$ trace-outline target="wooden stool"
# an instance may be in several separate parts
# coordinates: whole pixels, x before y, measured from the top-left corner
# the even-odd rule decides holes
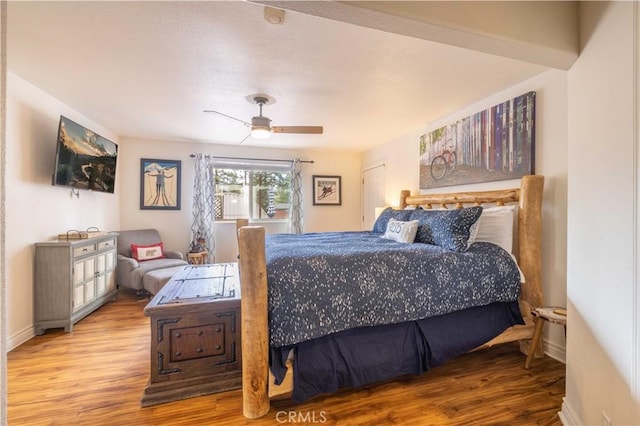
[[[565,335],[566,338],[566,325],[567,321],[566,312],[566,308],[554,307],[541,307],[532,309],[531,313],[535,320],[536,325],[533,334],[531,346],[530,346],[524,368],[529,369],[531,361],[536,350],[542,342],[543,331],[544,323],[547,321],[551,323],[563,325],[564,329]]]
[[[188,263],[190,264],[199,265],[204,264],[206,259],[208,255],[208,251],[201,251],[203,252],[192,253],[188,253],[187,258],[188,256]]]

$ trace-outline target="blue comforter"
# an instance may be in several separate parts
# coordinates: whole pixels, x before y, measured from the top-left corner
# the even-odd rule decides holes
[[[474,243],[465,253],[453,252],[434,245],[416,243],[412,244],[400,243],[381,238],[379,233],[362,232],[312,233],[299,235],[283,234],[266,235],[266,248],[269,304],[270,346],[277,347],[294,344],[329,334],[358,327],[391,324],[436,316],[472,307],[517,300],[520,289],[520,276],[517,266],[510,255],[499,246],[488,243]]]

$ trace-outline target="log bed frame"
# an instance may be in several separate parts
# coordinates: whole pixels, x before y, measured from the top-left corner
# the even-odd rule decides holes
[[[293,385],[292,362],[288,363],[289,370],[282,385],[276,385],[269,369],[267,278],[265,248],[265,231],[263,227],[248,226],[248,219],[239,219],[237,223],[241,290],[241,322],[243,409],[244,416],[251,419],[261,417],[269,412],[271,397],[291,392]],[[527,354],[533,333],[534,323],[531,313],[531,308],[542,306],[543,298],[541,275],[541,220],[544,177],[539,175],[527,175],[522,178],[520,188],[500,190],[417,195],[411,196],[407,190],[401,191],[400,208],[415,206],[446,208],[450,206],[461,208],[465,205],[505,205],[509,203],[518,203],[517,237],[514,242],[514,252],[526,281],[522,286],[519,304],[526,325],[514,325],[481,347],[488,347],[501,343],[520,341],[520,350]]]

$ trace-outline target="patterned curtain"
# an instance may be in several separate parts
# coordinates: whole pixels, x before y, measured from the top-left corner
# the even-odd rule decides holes
[[[208,251],[207,263],[215,263],[215,258],[214,254],[215,248],[214,228],[215,216],[215,189],[214,168],[210,157],[203,154],[194,154],[195,160],[194,164],[195,170],[194,175],[193,198],[193,221],[191,227],[192,239],[189,247],[189,251],[198,251],[203,249]]]
[[[290,227],[290,233],[295,234],[299,234],[303,233],[302,206],[302,188],[301,165],[300,159],[296,158],[292,161],[291,174],[292,179],[291,186],[291,204]]]

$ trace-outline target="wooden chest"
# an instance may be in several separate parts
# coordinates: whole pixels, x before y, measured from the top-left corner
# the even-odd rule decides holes
[[[144,309],[145,315],[150,317],[151,333],[150,356],[150,379],[140,404],[145,406],[233,389],[241,388],[240,289],[237,263],[220,264],[194,265],[186,266],[172,277]]]

